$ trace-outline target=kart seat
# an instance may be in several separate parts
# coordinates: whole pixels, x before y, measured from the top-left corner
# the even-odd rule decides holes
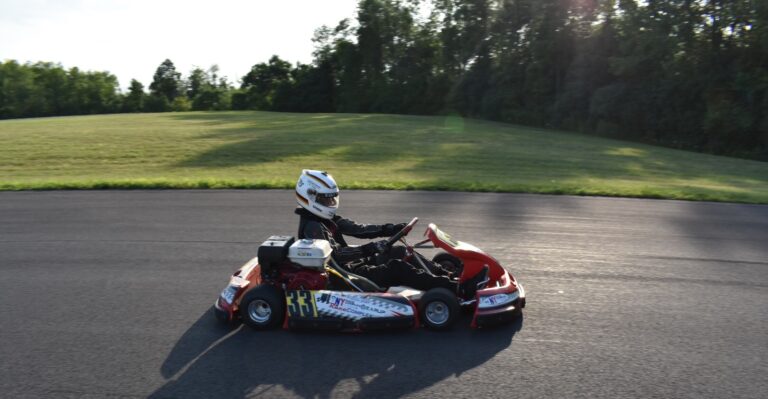
[[[338,265],[335,261],[332,260],[328,263],[331,267],[331,272],[335,274],[354,288],[364,292],[386,292],[387,290],[379,286],[372,281],[364,277],[349,271]]]

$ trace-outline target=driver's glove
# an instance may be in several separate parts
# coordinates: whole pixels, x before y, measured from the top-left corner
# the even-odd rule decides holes
[[[387,240],[379,240],[381,241],[372,242],[365,244],[360,247],[365,257],[372,256],[376,254],[381,254],[385,252],[387,248]]]
[[[386,236],[391,236],[397,233],[407,226],[407,223],[400,223],[398,224],[385,224],[383,230],[383,235]]]

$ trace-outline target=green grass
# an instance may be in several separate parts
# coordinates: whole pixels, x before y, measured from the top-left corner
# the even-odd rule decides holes
[[[343,188],[374,189],[413,189],[549,193],[768,203],[768,163],[701,154],[576,134],[452,117],[345,114],[299,114],[256,112],[199,112],[191,113],[135,114],[29,119],[0,121],[0,190],[116,188],[291,188],[303,167],[329,170]]]

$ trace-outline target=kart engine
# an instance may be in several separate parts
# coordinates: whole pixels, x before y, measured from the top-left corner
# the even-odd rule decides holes
[[[289,247],[288,254],[288,258],[294,265],[299,266],[299,270],[289,271],[283,268],[282,274],[285,279],[286,289],[301,289],[314,290],[325,289],[328,278],[325,270],[325,266],[328,262],[330,258],[332,249],[328,241],[316,239],[303,239],[295,242]]]
[[[328,277],[324,271],[301,268],[285,267],[280,270],[281,279],[285,285],[285,290],[321,290],[326,288]]]
[[[266,276],[279,276],[278,280],[289,290],[318,290],[325,289],[328,278],[325,267],[330,258],[331,250],[330,244],[325,240],[315,240],[309,239],[297,240],[289,236],[272,236],[258,248],[258,257],[262,270],[262,274]]]

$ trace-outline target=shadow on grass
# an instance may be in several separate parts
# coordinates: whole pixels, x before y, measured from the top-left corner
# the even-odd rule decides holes
[[[200,139],[222,142],[175,165],[188,168],[220,168],[254,166],[306,156],[314,163],[328,161],[356,164],[385,164],[393,172],[419,177],[420,188],[484,191],[519,191],[557,193],[582,194],[623,195],[620,189],[612,194],[611,181],[648,181],[647,189],[636,189],[629,195],[654,198],[675,197],[693,199],[716,199],[721,196],[728,200],[738,200],[748,194],[752,186],[768,186],[768,164],[673,150],[567,133],[525,128],[491,122],[468,120],[458,123],[449,118],[391,115],[246,113],[225,113],[177,114],[174,118],[204,123],[212,127]],[[578,186],[591,179],[603,186],[602,190]]]
[[[173,115],[176,119],[196,121],[211,126],[212,132],[199,136],[200,140],[219,140],[227,142],[181,162],[175,166],[198,168],[250,166],[302,156],[330,157],[349,162],[367,162],[408,156],[407,152],[403,153],[402,133],[397,127],[409,126],[408,139],[421,142],[434,141],[439,130],[430,118],[421,117],[345,114],[285,114],[256,112],[241,114],[226,113],[219,115],[215,113]],[[403,125],[402,119],[408,119],[408,125]]]
[[[488,361],[511,345],[513,337],[522,327],[522,318],[510,325],[484,331],[470,331],[467,326],[457,326],[453,332],[435,333],[424,330],[373,334],[301,333],[281,331],[256,332],[244,326],[231,331],[219,327],[211,313],[205,312],[179,340],[161,367],[161,374],[170,381],[149,396],[153,398],[205,398],[220,397],[235,398],[259,396],[267,397],[286,396],[286,392],[304,398],[327,398],[340,395],[364,398],[371,397],[400,397],[426,388],[452,376],[457,376]],[[343,394],[334,392],[338,385]]]

